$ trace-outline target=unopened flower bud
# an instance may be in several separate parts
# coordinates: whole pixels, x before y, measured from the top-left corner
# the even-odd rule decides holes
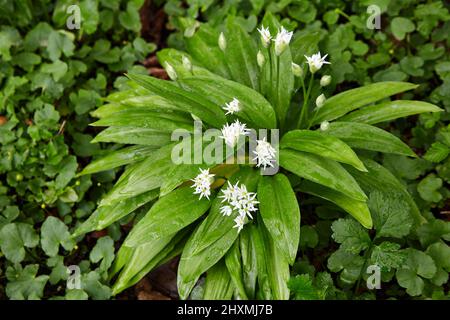
[[[303,77],[304,73],[303,68],[299,65],[295,63],[292,63],[292,71],[294,75],[294,76],[299,77]]]
[[[257,62],[259,67],[262,68],[262,66],[263,66],[265,62],[265,58],[262,52],[260,51],[258,51],[257,56]]]
[[[321,131],[325,131],[329,129],[330,123],[327,121],[323,121],[320,125],[320,129]]]
[[[326,98],[324,94],[322,94],[318,96],[315,102],[317,107],[318,108],[322,107],[326,100]]]
[[[189,58],[188,57],[183,55],[182,59],[182,63],[184,68],[189,71],[192,71],[192,64]]]
[[[322,76],[322,77],[320,81],[320,85],[323,87],[326,87],[327,86],[331,83],[331,79],[332,79],[330,75],[326,75]]]
[[[171,80],[176,81],[177,79],[177,74],[175,70],[172,65],[171,65],[168,63],[166,63],[166,68],[165,68],[168,75]]]
[[[225,51],[226,47],[227,43],[226,45],[226,39],[222,31],[219,36],[218,42],[219,48],[223,51]]]

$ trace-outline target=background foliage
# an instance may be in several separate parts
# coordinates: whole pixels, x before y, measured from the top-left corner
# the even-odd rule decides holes
[[[67,30],[65,9],[75,1],[0,1],[0,298],[33,299],[39,298],[102,299],[111,297],[105,272],[114,258],[114,247],[122,237],[124,220],[100,234],[91,234],[82,239],[71,239],[68,234],[94,210],[97,201],[115,179],[114,171],[77,178],[76,174],[90,159],[101,155],[105,146],[90,143],[95,132],[87,125],[93,121],[89,114],[109,92],[124,88],[124,71],[147,72],[143,66],[135,65],[155,50],[155,46],[139,37],[141,26],[138,11],[144,1],[126,1],[88,0],[78,1],[84,19],[79,30]],[[198,19],[219,26],[230,13],[249,31],[256,29],[258,19],[266,10],[278,15],[289,30],[307,30],[317,33],[313,40],[323,53],[329,53],[332,64],[328,69],[334,80],[325,94],[376,81],[395,80],[422,84],[407,98],[429,101],[445,108],[447,112],[428,114],[383,125],[409,143],[422,158],[414,159],[394,155],[384,156],[380,161],[405,184],[429,222],[416,229],[401,222],[405,214],[400,202],[393,209],[383,204],[388,202],[379,195],[370,199],[371,208],[376,214],[374,231],[368,232],[330,207],[320,205],[315,212],[302,212],[301,259],[296,263],[290,285],[294,298],[377,298],[396,297],[447,298],[450,251],[446,241],[450,241],[449,206],[450,156],[450,129],[448,125],[450,106],[450,4],[444,1],[392,0],[329,1],[286,0],[278,1],[250,0],[170,0],[153,2],[168,14],[167,28],[172,32],[166,42],[170,47],[184,48],[184,37],[195,30]],[[364,291],[365,267],[374,262],[383,266],[383,290]],[[65,290],[66,265],[81,265],[83,290]],[[367,7],[375,3],[382,9],[381,30],[371,30],[366,27]],[[392,217],[386,217],[386,211],[396,212]],[[379,154],[366,154],[372,158],[379,158]]]
[[[70,238],[70,230],[93,211],[97,200],[114,178],[114,172],[76,178],[78,169],[84,167],[88,158],[102,153],[99,144],[90,144],[93,132],[87,125],[92,122],[89,112],[101,103],[101,97],[123,85],[124,71],[147,72],[143,66],[134,66],[156,48],[152,45],[138,36],[141,26],[138,11],[143,1],[102,1],[86,0],[78,2],[83,19],[80,30],[68,30],[66,26],[66,9],[73,1],[5,1],[0,1],[0,185],[0,298],[28,299],[47,298],[84,298],[105,299],[110,297],[110,290],[105,284],[106,272],[114,257],[114,240],[120,239],[120,229],[114,226],[108,230],[109,236],[96,240],[97,236],[89,237],[82,242]],[[81,265],[83,290],[65,290],[67,275],[65,265]]]

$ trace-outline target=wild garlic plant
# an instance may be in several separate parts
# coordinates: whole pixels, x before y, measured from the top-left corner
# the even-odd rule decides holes
[[[380,189],[394,193],[408,204],[412,219],[419,224],[423,219],[405,187],[377,162],[364,157],[367,152],[383,152],[417,157],[401,139],[374,125],[379,123],[414,114],[441,111],[437,106],[420,101],[390,100],[391,96],[416,88],[415,84],[399,82],[380,82],[342,92],[327,98],[322,90],[333,81],[325,72],[330,58],[307,45],[304,35],[300,38],[280,25],[271,15],[266,15],[257,31],[250,35],[230,17],[222,31],[203,24],[192,36],[185,39],[187,52],[164,48],[157,55],[172,81],[166,81],[144,75],[130,74],[130,89],[112,94],[107,99],[107,103],[93,113],[100,119],[92,125],[106,127],[93,142],[111,142],[124,146],[89,164],[81,174],[89,174],[124,166],[124,171],[111,191],[106,194],[91,217],[75,231],[75,235],[102,229],[143,208],[150,208],[135,225],[122,244],[110,273],[115,282],[113,290],[115,294],[134,284],[153,269],[177,256],[181,256],[178,268],[178,288],[180,297],[186,300],[201,277],[206,276],[203,298],[208,299],[288,299],[290,267],[296,259],[300,234],[300,210],[302,194],[308,194],[314,199],[332,204],[349,214],[366,228],[372,228],[372,219],[366,201],[370,193]],[[213,162],[203,160],[179,163],[174,162],[173,155],[181,142],[173,140],[172,132],[180,129],[188,133],[202,133],[215,128],[219,133],[216,143],[233,151]],[[251,138],[252,129],[278,131],[280,142],[271,135]],[[188,160],[209,147],[193,145]],[[200,129],[195,129],[194,120],[201,123]],[[255,142],[253,148],[245,148],[251,141]]]

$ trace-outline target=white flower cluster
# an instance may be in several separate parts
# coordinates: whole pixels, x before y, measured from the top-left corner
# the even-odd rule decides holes
[[[194,179],[190,180],[194,182],[194,183],[191,188],[195,188],[194,194],[200,194],[199,200],[200,199],[205,196],[208,200],[211,193],[210,185],[214,182],[214,174],[210,174],[208,169],[202,170],[204,169],[200,169],[201,174],[198,174]]]
[[[273,167],[273,162],[275,161],[276,151],[269,142],[266,141],[266,138],[263,138],[263,140],[257,140],[257,145],[254,151],[253,152],[256,156],[253,160],[257,161],[257,167],[258,167],[262,166],[265,170],[267,166],[269,166]]]
[[[222,128],[221,133],[222,131],[222,136],[219,137],[223,139],[224,139],[226,144],[231,147],[234,148],[238,142],[240,136],[243,135],[243,136],[248,135],[249,131],[250,130],[246,128],[246,124],[239,122],[239,120],[234,121],[230,126],[228,123]]]
[[[243,184],[239,185],[239,181],[233,186],[228,180],[228,187],[224,190],[222,190],[223,195],[219,197],[222,198],[222,203],[227,203],[220,208],[221,213],[225,216],[230,216],[234,213],[238,213],[234,220],[235,224],[234,228],[237,228],[239,233],[241,231],[245,223],[245,219],[247,216],[251,219],[253,219],[251,212],[257,211],[256,205],[259,203],[256,199],[257,194],[252,192],[248,192],[247,187]]]

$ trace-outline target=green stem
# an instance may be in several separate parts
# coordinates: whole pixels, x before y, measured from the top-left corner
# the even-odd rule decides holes
[[[313,85],[314,75],[315,74],[311,73],[310,79],[308,87],[306,94],[304,94],[304,100],[301,112],[298,123],[297,127],[300,129],[303,125],[306,120],[307,116],[307,108],[309,104],[309,99]]]
[[[363,272],[367,267],[368,257],[369,259],[372,250],[373,244],[373,240],[370,244],[369,248],[367,250],[364,255],[364,262],[361,268],[357,282],[357,284],[355,288],[355,292],[353,293],[357,294],[359,290],[362,278],[362,274]]]

